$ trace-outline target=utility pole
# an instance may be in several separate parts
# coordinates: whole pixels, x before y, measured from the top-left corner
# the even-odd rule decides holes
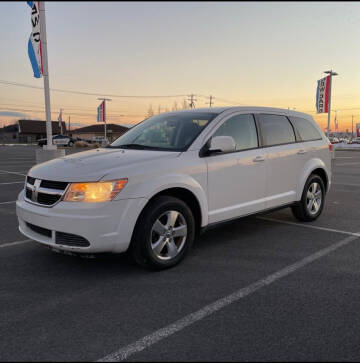
[[[192,94],[188,97],[191,97],[188,99],[189,103],[189,107],[191,108],[195,108],[195,101],[197,101],[195,98],[194,100],[194,96],[196,95]]]
[[[335,110],[334,125],[334,129],[336,133],[338,130],[337,114],[337,110]]]
[[[107,141],[107,137],[106,122],[106,101],[112,101],[112,99],[106,98],[98,98],[98,100],[102,100],[104,103],[104,111],[103,109],[104,115],[104,128],[105,142]]]
[[[332,76],[334,76],[339,75],[335,72],[332,71],[334,70],[329,70],[331,71],[324,71],[324,73],[329,74],[330,78],[329,90],[328,109],[328,121],[327,136],[329,137],[330,122],[331,106],[331,99],[332,81]]]
[[[63,126],[62,113],[63,109],[60,109],[60,116],[59,114],[60,121],[59,119],[60,125],[60,134],[63,135],[64,133]]]
[[[352,116],[352,128],[351,137],[351,141],[353,138],[353,114]]]
[[[213,100],[214,98],[211,94],[209,97],[209,102],[205,104],[209,104],[210,109],[211,108],[213,104]]]
[[[50,98],[49,77],[48,66],[47,43],[46,30],[45,7],[45,2],[40,0],[39,4],[40,18],[40,37],[41,45],[42,63],[42,67],[43,67],[42,71],[44,82],[45,107],[46,113],[46,121],[47,141],[47,145],[44,145],[43,148],[49,150],[53,150],[57,148],[52,142],[52,128],[51,117]]]
[[[68,121],[68,135],[70,135],[70,130],[71,132],[70,125],[70,116],[69,114]]]

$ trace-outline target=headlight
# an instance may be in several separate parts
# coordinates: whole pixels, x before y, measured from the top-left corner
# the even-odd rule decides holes
[[[69,187],[64,196],[64,201],[69,202],[101,202],[112,201],[125,186],[127,183],[128,179],[119,179],[121,180],[99,182],[83,183],[71,183]]]

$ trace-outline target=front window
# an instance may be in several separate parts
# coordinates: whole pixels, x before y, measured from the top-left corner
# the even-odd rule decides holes
[[[127,148],[156,150],[183,151],[187,149],[201,132],[218,114],[210,112],[173,112],[154,116],[146,120],[132,128],[116,140],[109,146],[112,148]]]
[[[258,147],[258,143],[257,132],[255,124],[254,117],[252,114],[241,114],[232,117],[224,122],[217,130],[213,135],[213,137],[218,136],[230,136],[234,139],[236,147],[236,151],[252,149]]]

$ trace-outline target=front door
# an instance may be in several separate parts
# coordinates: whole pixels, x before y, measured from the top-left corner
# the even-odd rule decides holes
[[[259,144],[258,140],[256,123],[252,114],[240,114],[230,117],[222,123],[211,136],[230,136],[234,138],[236,146],[236,152],[215,154],[205,157],[208,170],[208,193],[209,223],[213,223],[222,221],[253,213],[265,209],[265,190],[266,183],[265,172],[266,160],[264,156],[263,150],[258,148]]]

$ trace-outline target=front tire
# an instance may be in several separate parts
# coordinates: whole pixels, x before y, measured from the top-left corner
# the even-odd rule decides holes
[[[131,244],[130,251],[136,263],[143,267],[159,270],[166,269],[175,266],[186,256],[192,245],[195,237],[195,222],[193,214],[190,208],[182,200],[169,196],[157,196],[145,207],[136,224],[133,237]]]
[[[316,220],[320,215],[324,207],[325,201],[325,193],[326,195],[325,187],[323,181],[319,175],[311,174],[305,184],[301,199],[292,209],[293,215],[299,220],[305,222],[310,222]]]

